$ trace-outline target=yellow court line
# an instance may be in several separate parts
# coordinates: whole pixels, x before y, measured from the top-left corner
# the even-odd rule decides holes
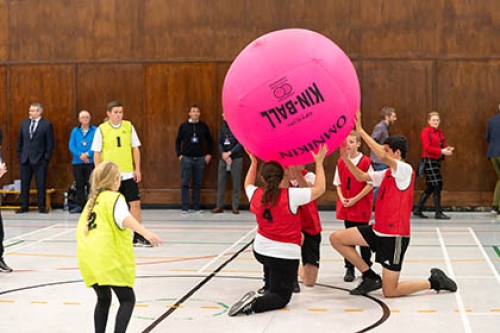
[[[29,303],[34,304],[48,304],[48,302],[46,301],[32,301]]]
[[[279,309],[279,311],[290,311],[291,309],[287,307]]]
[[[490,312],[500,312],[500,309],[494,308],[495,309],[490,309]]]
[[[150,306],[147,304],[135,304],[135,307],[142,308],[146,308]]]
[[[363,311],[363,309],[345,309],[344,312],[351,313],[362,313]]]
[[[463,310],[467,313],[471,313],[473,312],[472,309],[465,309]],[[454,311],[455,313],[459,313],[462,311],[459,309],[455,309]]]
[[[402,311],[398,310],[390,310],[391,313],[399,313]]]
[[[201,309],[218,309],[221,307],[217,306],[200,306]]]
[[[307,310],[310,312],[325,312],[329,311],[327,309],[315,308],[311,308]]]
[[[423,309],[421,310],[417,310],[418,313],[435,313],[438,311],[429,309],[425,310],[427,309]]]
[[[0,298],[0,303],[13,303],[16,301],[12,300],[1,300]]]
[[[79,305],[82,303],[78,302],[63,302],[64,305]]]
[[[174,309],[180,308],[184,308],[184,306],[178,306],[172,305],[174,306],[165,306],[165,308],[176,308]]]

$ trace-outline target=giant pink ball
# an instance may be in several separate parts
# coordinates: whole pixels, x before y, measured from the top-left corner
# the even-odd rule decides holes
[[[266,161],[274,160],[285,166],[307,164],[314,161],[310,151],[317,151],[320,144],[327,144],[330,154],[339,146],[353,128],[356,111],[360,105],[360,89],[356,72],[348,56],[332,41],[319,33],[303,29],[287,29],[268,33],[255,40],[245,47],[233,62],[226,75],[222,93],[223,108],[227,122],[234,135],[247,150]]]

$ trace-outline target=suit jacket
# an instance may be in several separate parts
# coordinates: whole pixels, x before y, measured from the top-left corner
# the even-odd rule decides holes
[[[487,127],[486,140],[488,143],[487,158],[495,157],[500,157],[500,114],[497,114],[489,119]]]
[[[54,138],[53,127],[51,123],[43,118],[42,117],[38,122],[37,128],[30,139],[29,128],[31,123],[31,119],[27,119],[22,122],[18,136],[17,145],[17,155],[21,164],[28,163],[28,162],[33,165],[38,164],[41,160],[48,162],[50,161],[51,155],[54,149]]]

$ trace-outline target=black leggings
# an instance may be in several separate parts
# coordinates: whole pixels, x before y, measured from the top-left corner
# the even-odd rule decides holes
[[[443,185],[442,180],[441,182],[435,183],[436,184],[426,183],[426,187],[424,191],[424,193],[430,196],[432,194],[436,195],[440,195],[441,191],[442,191]]]
[[[4,257],[3,256],[4,250],[3,242],[4,238],[4,233],[3,222],[2,217],[0,212],[0,258]]]
[[[258,313],[276,309],[280,309],[286,306],[290,300],[293,292],[294,283],[297,278],[297,272],[299,264],[299,259],[284,259],[265,256],[261,255],[254,251],[254,255],[259,262],[264,265],[265,286],[268,286],[268,291],[262,296],[257,298],[253,308],[254,312]]]
[[[95,283],[92,287],[97,295],[97,301],[94,313],[94,324],[96,333],[105,333],[110,305],[112,300],[111,289],[114,291],[120,303],[115,322],[115,333],[125,333],[131,317],[135,303],[135,295],[133,289],[129,287],[107,286],[100,286]]]

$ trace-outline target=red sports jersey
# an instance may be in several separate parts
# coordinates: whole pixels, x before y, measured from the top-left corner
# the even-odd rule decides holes
[[[289,196],[288,189],[281,189],[275,206],[271,206],[271,204],[262,204],[261,199],[264,192],[262,188],[258,188],[252,197],[250,203],[250,211],[255,214],[258,225],[258,233],[268,239],[280,242],[296,244],[296,245],[301,246],[301,226],[299,214],[293,214],[289,208]]]
[[[353,222],[361,222],[365,223],[370,220],[373,201],[373,189],[352,207],[344,207],[339,198],[337,199],[336,214],[337,219],[341,220],[345,220]],[[339,159],[337,165],[339,178],[340,178],[342,194],[347,198],[352,198],[362,191],[366,184],[367,183],[358,181],[350,171],[345,163],[343,159]],[[361,170],[367,172],[371,164],[371,159],[363,155],[356,166]]]
[[[322,228],[318,210],[316,199],[308,204],[300,206],[298,211],[300,216],[300,218],[302,225],[302,230],[311,235],[315,235],[319,234],[322,230]],[[304,177],[309,171],[304,169],[300,171]],[[291,183],[290,182],[290,186],[297,187]]]
[[[396,185],[395,179],[392,175],[392,170],[388,168],[379,189],[375,211],[375,223],[372,228],[379,233],[391,235],[410,236],[410,218],[413,202],[414,176],[414,172],[412,172],[412,179],[410,184],[406,190],[399,190]]]

